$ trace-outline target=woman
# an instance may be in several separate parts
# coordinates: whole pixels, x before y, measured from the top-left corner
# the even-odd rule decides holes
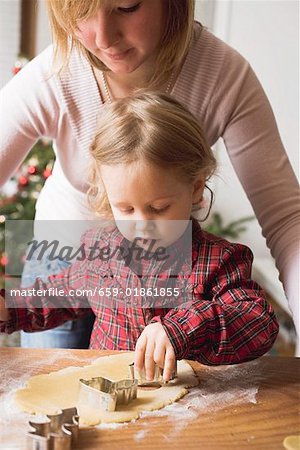
[[[2,144],[0,157],[1,173],[0,182],[4,183],[18,166],[37,139],[45,135],[53,139],[57,158],[52,176],[47,181],[37,203],[36,219],[81,219],[94,218],[86,203],[86,176],[89,159],[89,146],[94,136],[98,115],[106,102],[129,95],[137,88],[153,88],[168,92],[187,107],[197,118],[206,133],[210,146],[222,136],[234,167],[253,207],[278,267],[299,332],[298,295],[298,232],[297,223],[298,185],[281,142],[270,105],[251,67],[239,54],[193,21],[194,0],[73,0],[47,0],[55,47],[49,47],[22,70],[2,91],[1,106]]]

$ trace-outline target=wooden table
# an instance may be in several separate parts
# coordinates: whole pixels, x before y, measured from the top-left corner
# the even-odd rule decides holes
[[[257,449],[262,450],[283,449],[283,441],[286,436],[299,433],[299,387],[300,359],[287,357],[264,357],[255,361],[234,366],[208,367],[192,362],[191,364],[200,379],[199,391],[190,400],[189,407],[181,399],[175,407],[175,413],[165,413],[161,416],[149,416],[115,428],[89,428],[80,430],[79,449],[122,450],[178,449],[229,450]],[[0,388],[0,448],[6,450],[24,448],[24,434],[27,429],[27,422],[18,415],[13,413],[11,389],[18,387],[31,375],[45,373],[72,365],[87,365],[92,359],[114,352],[83,350],[0,348],[1,375]]]

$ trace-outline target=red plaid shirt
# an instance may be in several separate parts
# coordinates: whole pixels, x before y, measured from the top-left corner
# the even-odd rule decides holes
[[[38,290],[61,289],[64,293],[64,297],[56,298],[50,295],[37,299],[43,302],[43,307],[36,308],[36,297],[17,298],[13,300],[16,307],[10,309],[10,321],[0,323],[0,331],[10,333],[19,329],[27,331],[39,331],[55,327],[68,320],[84,316],[92,310],[96,317],[90,344],[92,349],[134,350],[136,342],[143,330],[149,323],[161,322],[173,346],[177,359],[192,359],[210,365],[239,363],[259,357],[272,347],[278,332],[278,324],[272,308],[266,301],[264,292],[251,278],[252,253],[248,248],[240,244],[234,244],[203,231],[195,220],[192,220],[192,249],[191,266],[183,259],[178,268],[180,246],[166,269],[162,263],[155,263],[159,277],[146,276],[153,271],[153,263],[141,263],[142,277],[136,269],[132,270],[124,260],[112,257],[107,261],[86,258],[82,261],[77,261],[62,273],[50,276],[46,284],[37,278],[34,288]],[[84,248],[92,248],[96,242],[113,248],[124,243],[124,239],[116,228],[105,233],[93,230],[87,232],[83,237]],[[180,291],[179,298],[174,295],[155,298],[139,295],[141,286],[153,294],[155,286],[158,290],[171,280]],[[70,289],[87,291],[84,296],[69,296]],[[119,292],[114,297],[101,295],[113,287]],[[178,276],[171,278],[175,265]],[[154,306],[151,300],[158,301]]]

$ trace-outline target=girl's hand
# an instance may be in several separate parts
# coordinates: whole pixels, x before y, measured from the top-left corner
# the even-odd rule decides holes
[[[170,341],[162,325],[158,322],[147,325],[137,341],[135,351],[135,361],[134,363],[136,370],[141,371],[145,368],[146,378],[149,381],[153,380],[155,363],[160,367],[163,368],[163,377],[164,381],[169,381],[171,378],[176,366],[176,359],[174,350]]]
[[[7,321],[9,318],[9,312],[7,308],[5,306],[5,300],[0,294],[0,320],[3,321]]]

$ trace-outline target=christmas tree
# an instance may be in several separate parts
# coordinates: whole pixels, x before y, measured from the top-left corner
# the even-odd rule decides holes
[[[50,140],[42,139],[36,143],[23,163],[8,183],[9,185],[9,195],[7,189],[0,193],[0,274],[4,274],[6,266],[8,262],[8,256],[5,252],[5,239],[4,232],[6,220],[33,220],[35,212],[35,204],[41,189],[46,179],[51,176],[53,164],[55,159]],[[25,58],[19,58],[12,71],[14,75],[20,71],[27,61]]]
[[[5,252],[4,240],[4,232],[5,222],[7,219],[14,220],[31,220],[34,218],[36,201],[46,179],[51,176],[54,159],[54,154],[50,142],[45,140],[40,140],[35,145],[25,160],[16,173],[9,182],[13,193],[8,195],[4,193],[0,193],[0,274],[3,274],[9,258]]]

